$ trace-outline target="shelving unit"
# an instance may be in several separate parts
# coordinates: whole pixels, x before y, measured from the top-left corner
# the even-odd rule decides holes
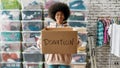
[[[80,39],[82,42],[81,42],[82,44],[83,45],[78,48],[78,53],[73,55],[72,60],[71,67],[74,68],[86,68],[87,60],[86,62],[87,58],[87,54],[86,50],[87,42],[87,22],[88,24],[87,17],[87,13],[88,11],[85,4],[84,5],[84,0],[70,0],[72,1],[68,2],[69,8],[70,6],[71,14],[71,15],[68,21],[69,25],[72,27],[73,27],[74,30],[78,31],[78,35]],[[79,5],[77,6],[72,6],[77,4],[79,3]]]
[[[26,68],[30,67],[35,68],[47,68],[45,61],[44,63],[45,57],[38,51],[40,51],[37,47],[36,45],[37,39],[40,35],[41,33],[40,29],[41,30],[45,27],[49,25],[54,21],[48,17],[48,7],[52,4],[58,1],[66,3],[69,5],[71,11],[71,15],[69,19],[67,21],[69,26],[70,25],[74,30],[78,31],[78,35],[80,38],[82,42],[82,47],[81,45],[78,49],[78,53],[73,55],[71,64],[72,68],[85,68],[86,64],[87,64],[86,59],[86,55],[87,55],[86,51],[87,39],[87,29],[86,29],[88,21],[87,20],[87,11],[83,0],[15,0],[14,4],[17,1],[19,1],[20,4],[17,5],[17,9],[16,7],[11,7],[1,8],[2,9],[8,9],[3,12],[3,10],[0,11],[0,15],[1,17],[0,21],[2,22],[4,26],[2,26],[0,34],[0,42],[1,40],[0,49],[1,53],[0,54],[0,65],[1,63],[0,67],[3,68]],[[8,61],[4,62],[3,61],[2,57],[3,59],[2,53],[10,53],[8,54],[14,53],[18,56],[19,54],[19,58],[16,59],[21,61],[11,62],[13,61],[7,62]],[[7,47],[3,48],[5,46],[11,46],[12,44],[13,48],[8,50],[9,51],[5,51]],[[78,6],[74,7],[72,6],[76,4],[78,4]],[[14,15],[13,16],[12,18],[10,14]],[[16,51],[16,45],[18,51]],[[12,26],[8,28],[7,26]],[[10,39],[6,39],[8,38],[8,35]],[[79,6],[83,6],[84,7],[79,7]],[[6,18],[5,15],[8,15]],[[14,60],[13,58],[10,59]],[[4,0],[5,2],[7,1],[5,0]],[[11,0],[11,2],[12,4],[12,0]],[[15,5],[15,4],[12,5],[16,6]],[[40,58],[39,59],[39,60],[36,59]],[[5,14],[4,16],[2,15]],[[32,59],[29,58],[34,58]],[[20,5],[21,3],[21,7]],[[5,36],[2,36],[3,35]]]
[[[32,68],[30,67],[35,68],[42,68],[43,66],[44,61],[43,60],[43,54],[41,54],[40,50],[37,45],[37,40],[39,37],[41,33],[40,31],[41,31],[43,27],[42,16],[42,5],[43,5],[41,1],[39,0],[21,0],[22,9],[21,11],[22,21],[21,19],[22,27],[22,41],[23,39],[22,43],[22,47],[23,51],[22,50],[23,64],[23,68]]]
[[[15,1],[17,0],[12,0],[12,2],[9,0],[1,0],[0,3],[1,4],[0,7],[1,11],[0,9],[0,22],[1,20],[0,29],[0,68],[21,68],[21,35],[20,24],[21,26],[20,19],[20,6],[19,2]],[[11,3],[11,4],[9,3],[10,1]]]

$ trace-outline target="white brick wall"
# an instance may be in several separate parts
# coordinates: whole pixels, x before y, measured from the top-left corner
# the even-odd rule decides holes
[[[84,2],[88,5],[86,5],[89,11],[88,14],[88,21],[91,25],[96,26],[96,22],[98,17],[102,17],[103,16],[107,17],[108,16],[115,17],[119,16],[120,18],[120,0],[84,0],[87,2]],[[108,46],[103,46],[105,47],[97,48],[96,51],[97,60],[96,58],[97,62],[97,68],[108,68],[111,66],[109,64],[113,65],[110,67],[112,68],[120,68],[120,58],[118,58],[114,56],[110,57],[109,53],[110,51],[110,47]],[[109,59],[111,59],[112,63],[109,62]],[[116,64],[117,63],[119,64]]]

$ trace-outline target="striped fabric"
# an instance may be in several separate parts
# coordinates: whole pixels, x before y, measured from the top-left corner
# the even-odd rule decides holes
[[[96,40],[97,44],[96,42],[97,46],[102,46],[103,45],[104,37],[104,26],[101,20],[100,19],[97,23],[97,42]]]

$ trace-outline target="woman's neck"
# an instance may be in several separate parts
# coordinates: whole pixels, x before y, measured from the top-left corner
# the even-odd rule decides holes
[[[63,22],[57,22],[57,25],[62,25]]]

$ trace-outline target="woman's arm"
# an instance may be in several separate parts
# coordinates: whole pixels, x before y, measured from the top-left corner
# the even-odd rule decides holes
[[[37,47],[41,49],[41,43],[42,45],[41,40],[41,34],[37,41]]]

